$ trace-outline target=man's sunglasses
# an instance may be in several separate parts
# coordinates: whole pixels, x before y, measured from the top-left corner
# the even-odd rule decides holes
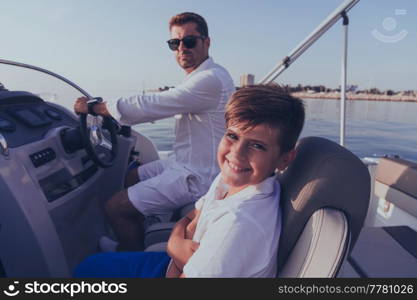
[[[203,36],[195,36],[191,35],[189,36],[185,36],[184,38],[180,39],[171,39],[167,41],[169,48],[174,51],[178,50],[179,47],[181,42],[183,42],[184,46],[189,49],[191,49],[195,47],[197,43],[197,39],[201,39],[203,40],[207,37]]]

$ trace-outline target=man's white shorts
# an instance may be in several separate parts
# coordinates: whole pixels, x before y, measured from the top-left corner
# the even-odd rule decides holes
[[[128,188],[128,197],[131,202],[143,215],[147,216],[171,213],[176,209],[197,200],[207,192],[209,186],[205,186],[202,182],[201,177],[194,172],[181,165],[169,160],[157,160],[138,167],[138,171],[140,182]]]

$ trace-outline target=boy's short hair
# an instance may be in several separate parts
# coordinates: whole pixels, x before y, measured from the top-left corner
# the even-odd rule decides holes
[[[171,30],[172,26],[177,25],[177,26],[181,26],[187,23],[193,22],[197,25],[196,29],[202,36],[207,37],[208,37],[208,27],[206,22],[204,18],[201,16],[195,13],[189,12],[183,12],[172,17],[169,22],[169,29]]]
[[[277,85],[249,85],[241,88],[234,92],[231,97],[226,106],[225,118],[227,126],[236,126],[244,130],[249,129],[261,124],[265,124],[273,128],[279,129],[279,138],[278,143],[282,152],[285,153],[293,149],[304,125],[305,114],[303,101],[292,96],[282,88]]]

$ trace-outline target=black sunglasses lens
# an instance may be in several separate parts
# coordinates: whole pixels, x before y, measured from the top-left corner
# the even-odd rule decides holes
[[[177,50],[180,44],[180,40],[178,39],[170,39],[172,40],[168,40],[167,42],[170,49],[174,51]]]
[[[185,47],[189,49],[191,49],[195,47],[197,43],[197,39],[201,37],[191,36],[187,36],[182,39],[171,39],[167,41],[169,48],[174,51],[178,50],[179,46],[181,42],[182,41]]]
[[[182,40],[186,48],[191,49],[195,47],[196,46],[197,38],[198,37],[192,36],[186,36],[188,37],[184,37],[183,40]]]

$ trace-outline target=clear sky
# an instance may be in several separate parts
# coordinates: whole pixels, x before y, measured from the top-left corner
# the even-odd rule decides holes
[[[320,23],[331,12],[345,0],[225,0],[221,1],[195,0],[41,0],[0,0],[1,5],[0,16],[0,58],[32,64],[54,71],[71,79],[92,93],[109,96],[128,95],[140,90],[175,85],[182,81],[184,73],[177,65],[173,55],[166,45],[169,35],[167,22],[172,15],[185,11],[196,12],[206,17],[212,42],[209,55],[228,69],[238,86],[241,73],[253,73],[258,81],[268,72]],[[400,90],[410,89],[417,90],[417,0],[363,0],[350,11],[348,84],[358,84],[360,88],[376,87],[383,90],[389,89]],[[333,88],[339,86],[342,48],[342,26],[340,21],[280,77],[276,82],[294,85],[298,83],[315,85],[322,84]],[[9,78],[3,67],[0,71],[0,82],[13,87],[12,80],[35,86],[41,93],[43,84],[17,76]],[[386,41],[396,39],[393,44]]]

